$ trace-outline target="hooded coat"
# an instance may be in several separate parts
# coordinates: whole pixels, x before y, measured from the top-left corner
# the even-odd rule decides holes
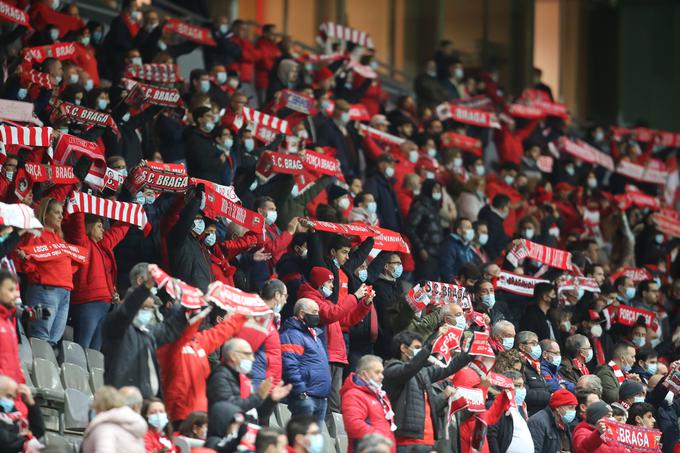
[[[111,453],[124,451],[128,453],[146,453],[144,438],[148,428],[146,421],[129,407],[125,406],[100,413],[90,422],[85,432],[81,449],[83,453]]]

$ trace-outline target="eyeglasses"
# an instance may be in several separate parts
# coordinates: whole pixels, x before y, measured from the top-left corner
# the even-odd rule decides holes
[[[399,262],[389,262],[386,264],[391,265],[400,265],[403,263]]]

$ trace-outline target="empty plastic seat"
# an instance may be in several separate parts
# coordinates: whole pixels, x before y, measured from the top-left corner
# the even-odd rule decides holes
[[[334,423],[337,436],[338,435],[347,435],[346,431],[344,427],[344,421],[342,415],[337,413],[332,413]]]
[[[104,369],[104,357],[102,353],[98,351],[89,348],[85,350],[88,366],[91,371],[93,368]]]
[[[46,400],[51,401],[64,402],[64,390],[62,385],[57,367],[49,360],[41,358],[34,358],[34,371],[35,385],[38,390],[38,393],[43,396]]]
[[[93,395],[100,387],[104,386],[104,370],[97,368],[93,368],[90,372],[89,377],[90,375],[90,384]]]
[[[63,341],[73,342],[74,340],[74,330],[72,326],[67,325],[65,328],[62,338]]]
[[[88,370],[88,365],[87,358],[83,349],[79,344],[69,341],[63,340],[60,349],[62,363],[70,363],[75,364],[79,366],[85,370]]]
[[[72,452],[74,451],[73,447],[69,441],[65,438],[54,432],[46,431],[44,438],[45,447],[49,447],[55,451],[66,452]]]
[[[78,390],[69,388],[65,392],[65,400],[66,402],[64,412],[64,429],[72,431],[83,431],[88,426],[89,420],[90,397],[84,393]]]
[[[287,405],[282,404],[278,404],[277,407],[279,415],[279,419],[280,425],[281,427],[285,427],[290,419],[292,414],[291,413],[287,406]]]
[[[33,394],[36,394],[36,389],[33,383],[31,375],[25,363],[22,362],[21,365],[26,385],[27,385]]]
[[[32,350],[31,345],[27,337],[23,335],[20,336],[19,351],[20,361],[25,364],[28,370],[32,372],[33,362],[33,354]]]
[[[344,453],[348,451],[348,436],[345,434],[339,434],[337,437],[337,442],[339,452],[340,452]]]
[[[55,367],[58,367],[57,359],[53,349],[51,345],[45,341],[35,338],[30,338],[30,344],[32,349],[33,357],[38,358],[45,359],[53,363]]]
[[[77,389],[90,397],[92,396],[92,392],[87,371],[78,365],[71,363],[65,363],[62,364],[61,372],[63,385],[67,389]]]

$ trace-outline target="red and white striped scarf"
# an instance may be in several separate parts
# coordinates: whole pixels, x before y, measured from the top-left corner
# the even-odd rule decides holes
[[[44,88],[49,89],[53,88],[51,79],[49,74],[30,69],[30,70],[20,72],[20,78],[21,82],[26,85],[31,84],[36,84]]]
[[[532,356],[520,350],[520,354],[526,361],[529,364],[534,368],[539,375],[541,374],[540,364],[540,360],[534,360]]]
[[[620,385],[625,379],[625,375],[618,365],[613,361],[609,361],[608,366],[612,369],[617,380]]]
[[[247,121],[251,121],[259,125],[275,131],[276,132],[290,135],[290,130],[288,122],[275,116],[270,115],[248,107],[243,107],[243,118]]]
[[[137,226],[141,229],[147,230],[150,226],[145,212],[141,204],[113,201],[94,196],[81,192],[75,192],[70,201],[69,212],[82,212],[120,221]]]
[[[0,128],[0,141],[6,145],[39,146],[51,146],[53,129],[52,127],[26,127],[2,125]]]
[[[368,33],[332,22],[325,22],[320,25],[317,39],[322,45],[329,39],[336,39],[353,43],[370,49],[375,48],[372,39]]]
[[[590,373],[588,369],[585,364],[576,359],[572,359],[572,364],[578,369],[582,376],[583,375],[589,375]]]

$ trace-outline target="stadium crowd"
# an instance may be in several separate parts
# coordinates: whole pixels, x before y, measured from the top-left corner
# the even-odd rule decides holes
[[[42,385],[43,359],[20,356],[27,346],[53,348],[66,376],[69,368],[64,350],[77,346],[103,354],[103,386],[93,384],[81,452],[167,452],[234,451],[317,453],[334,450],[344,435],[350,452],[575,452],[680,452],[680,263],[676,204],[678,135],[638,125],[632,128],[576,122],[535,70],[534,83],[521,93],[508,93],[496,69],[466,69],[450,42],[443,42],[414,81],[414,94],[389,95],[377,76],[376,51],[366,33],[329,23],[321,27],[319,54],[301,51],[269,24],[259,28],[220,16],[210,24],[192,25],[126,0],[110,24],[82,18],[77,6],[55,0],[1,0],[0,201],[0,452],[53,451],[43,414],[54,395]],[[205,62],[182,81],[175,60],[200,47]]]

